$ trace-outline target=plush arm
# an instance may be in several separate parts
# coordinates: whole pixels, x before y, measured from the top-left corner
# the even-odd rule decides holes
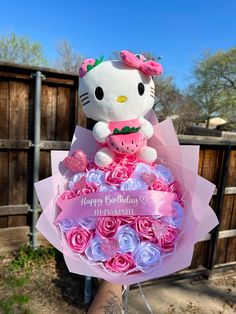
[[[140,130],[144,135],[145,138],[148,139],[152,137],[154,132],[154,129],[152,124],[147,120],[143,118],[138,119],[140,120],[141,126],[141,130]]]
[[[93,132],[94,137],[97,141],[101,143],[105,143],[107,139],[107,138],[111,133],[111,132],[108,126],[108,123],[100,121],[94,125]]]

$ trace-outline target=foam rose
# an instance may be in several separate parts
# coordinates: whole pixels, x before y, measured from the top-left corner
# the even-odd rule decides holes
[[[128,224],[130,224],[138,217],[140,216],[119,216],[119,218],[121,225]]]
[[[113,185],[118,187],[121,183],[125,181],[130,177],[132,170],[132,169],[133,168],[118,164],[116,165],[112,164],[106,171],[105,176],[105,182],[108,184]]]
[[[156,238],[153,232],[152,226],[153,222],[153,218],[149,216],[138,216],[135,220],[132,225],[141,238],[141,239],[146,240],[155,241],[156,239]]]
[[[164,182],[168,185],[174,182],[174,178],[170,169],[164,166],[159,164],[160,165],[155,166],[154,171],[154,172],[158,179]]]
[[[78,224],[82,227],[84,227],[88,229],[95,229],[96,227],[96,222],[97,218],[93,216],[90,216],[86,217],[79,217],[77,220]]]
[[[70,189],[73,189],[74,188],[74,184],[79,181],[81,180],[81,178],[85,176],[85,173],[83,172],[79,173],[77,173],[71,177],[71,178],[68,184]]]
[[[78,226],[78,222],[77,219],[65,219],[61,221],[59,222],[61,223],[59,223],[63,231],[63,232],[67,233],[66,232],[73,228]]]
[[[88,182],[98,184],[96,185],[100,185],[103,184],[105,179],[105,175],[104,171],[96,169],[97,170],[91,170],[86,173],[86,178]]]
[[[173,226],[171,225],[166,225],[165,222],[164,222],[160,220],[156,220],[155,222],[155,226],[157,231],[155,232],[156,236],[156,240],[155,242],[162,251],[166,253],[172,252],[174,249],[176,244],[179,237],[179,230]],[[161,231],[162,230],[158,235],[158,224]],[[165,228],[165,232],[164,230]]]
[[[85,182],[85,184],[81,186],[80,187],[80,182],[76,182],[78,183],[75,183],[74,187],[76,195],[77,196],[79,196],[95,192],[97,189],[97,185],[93,183],[87,182]],[[75,185],[79,184],[78,185],[78,186]]]
[[[74,191],[70,190],[66,190],[60,195],[60,199],[63,200],[68,200],[73,198],[77,195],[76,194]]]
[[[85,254],[90,261],[94,261],[95,262],[100,261],[104,261],[108,260],[109,257],[102,251],[101,247],[101,243],[102,243],[100,238],[96,236],[94,238],[90,239],[89,243],[85,251]]]
[[[102,192],[113,191],[117,190],[117,187],[110,185],[106,184],[102,184],[98,187],[98,191]]]
[[[147,190],[148,188],[146,184],[143,180],[139,180],[138,178],[130,178],[126,181],[121,183],[120,188],[121,191],[125,191],[140,190]]]
[[[158,247],[152,243],[145,241],[143,241],[134,253],[134,260],[137,266],[139,266],[142,270],[146,270],[155,265],[159,262],[161,257],[161,253]]]
[[[96,227],[98,228],[96,229],[99,235],[105,238],[109,238],[113,236],[116,232],[120,224],[120,221],[118,217],[108,216],[104,216],[106,217],[101,217],[97,218]]]
[[[129,254],[118,254],[113,258],[112,258],[105,263],[105,267],[110,270],[114,272],[118,272],[118,273],[122,272],[126,272],[135,268],[135,264],[131,255]]]
[[[117,239],[119,244],[119,252],[122,253],[132,252],[139,246],[140,240],[137,234],[134,229],[129,226],[125,225],[119,227],[116,236]]]
[[[77,253],[84,253],[85,250],[92,235],[90,231],[86,229],[84,229],[80,227],[77,227],[70,230],[66,233],[66,237],[68,245],[70,249]]]

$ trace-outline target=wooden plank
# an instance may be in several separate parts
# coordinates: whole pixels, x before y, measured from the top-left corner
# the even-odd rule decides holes
[[[22,204],[27,203],[27,197],[26,193],[27,189],[27,152],[21,151],[10,151],[9,154],[9,203],[13,205]],[[9,216],[8,223],[9,226],[13,226],[21,224],[26,224],[26,216],[21,217],[20,215],[16,217]]]
[[[27,149],[31,147],[32,146],[32,142],[29,140],[24,140],[6,139],[0,139],[0,149]]]
[[[27,226],[23,226],[19,227],[5,228],[0,229],[0,253],[9,251],[13,251],[19,248],[21,245],[26,244],[29,242],[29,227]]]
[[[10,84],[10,104],[9,127],[9,138],[14,139],[27,139],[28,137],[28,118],[29,96],[29,87],[28,85],[24,83],[11,81]]]
[[[56,117],[57,95],[57,88],[53,87],[50,87],[46,85],[43,85],[42,88],[41,110],[41,139],[51,140],[55,140],[56,130]]]
[[[8,126],[9,116],[9,82],[5,81],[0,81],[0,112],[1,116],[0,131],[0,138],[7,139],[9,136],[9,130]]]
[[[229,238],[227,241],[227,249],[225,262],[232,262],[236,260],[236,236],[232,238]],[[234,197],[233,204],[232,213],[231,215],[230,228],[234,230],[236,229],[236,194]]]
[[[201,175],[202,173],[203,166],[204,156],[204,149],[200,148],[199,154],[198,169],[198,174]]]
[[[50,156],[50,152],[48,151],[41,151],[40,154],[40,169],[39,176],[40,180],[41,180],[50,176],[51,176],[51,169]]]
[[[12,205],[0,206],[0,216],[16,215],[27,214],[30,208],[31,207],[27,204],[22,204],[24,205]]]
[[[230,225],[232,210],[233,209],[234,195],[225,195],[224,197],[224,201],[222,210],[222,214],[220,226],[220,230],[226,230],[230,229]],[[226,239],[220,239],[218,243],[217,251],[216,264],[221,264],[225,262],[227,250],[227,244],[228,240]]]
[[[70,113],[69,115],[70,109],[70,89],[68,88],[64,88],[60,87],[58,88],[57,105],[57,115],[56,122],[57,120],[56,131],[56,139],[59,140],[68,141],[69,139],[69,123]]]
[[[70,149],[71,143],[70,141],[41,141],[41,149],[44,150],[66,150]]]
[[[9,156],[8,152],[0,152],[0,205],[7,205],[8,203],[8,190],[9,180],[8,171],[9,159],[8,161]],[[0,217],[0,228],[2,228],[7,227],[8,223],[8,218],[6,217]]]
[[[198,136],[190,135],[178,135],[178,138],[180,142],[180,144],[200,145],[219,146],[231,145],[234,146],[236,145],[236,140],[234,139],[225,138],[219,137]]]
[[[217,150],[213,150],[205,149],[204,153],[204,157],[202,171],[201,175],[206,179],[214,183],[217,183],[219,175],[217,162],[219,157],[218,158],[219,151]]]
[[[230,155],[229,164],[228,169],[229,169],[228,173],[226,186],[232,187],[236,187],[236,150],[231,150]]]

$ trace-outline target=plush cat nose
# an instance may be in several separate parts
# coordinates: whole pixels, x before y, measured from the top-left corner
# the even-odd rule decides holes
[[[127,97],[125,96],[118,96],[117,98],[117,102],[122,103],[126,102],[127,101]]]

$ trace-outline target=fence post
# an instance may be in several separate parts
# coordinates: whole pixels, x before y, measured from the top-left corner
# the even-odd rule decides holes
[[[32,147],[33,145],[33,168],[32,185],[39,180],[40,153],[40,139],[41,117],[41,91],[42,79],[43,77],[40,71],[36,71],[33,75],[35,78],[35,87],[34,110],[34,133]],[[38,218],[38,199],[33,185],[32,189],[33,193],[32,200],[32,219],[30,229],[30,239],[32,246],[34,249],[38,247],[38,243],[36,225]]]
[[[216,211],[215,211],[219,221],[219,225],[214,228],[211,235],[211,248],[209,261],[208,265],[208,269],[211,271],[213,270],[215,265],[217,254],[217,249],[219,237],[220,225],[222,218],[222,213],[224,198],[226,182],[227,182],[228,167],[230,155],[231,148],[230,144],[225,147],[222,166],[220,176],[218,189],[216,207]]]

